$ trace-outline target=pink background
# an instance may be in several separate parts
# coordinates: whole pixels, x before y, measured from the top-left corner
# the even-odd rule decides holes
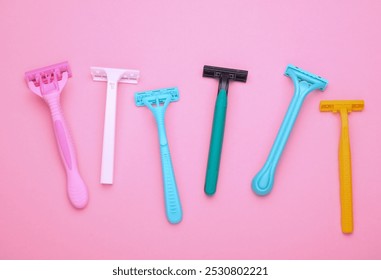
[[[381,1],[290,0],[286,1],[81,1],[2,1],[0,15],[1,50],[0,54],[2,98],[0,104],[1,133],[0,144],[0,259],[381,259],[381,188],[380,184],[381,102],[380,81],[381,67]],[[83,212],[72,208],[66,196],[65,174],[57,150],[48,109],[44,103],[27,88],[23,75],[25,71],[59,62],[69,60],[73,74],[62,95],[63,109],[76,146],[80,170],[89,188],[91,200]],[[326,93],[316,92],[307,97],[278,167],[273,191],[268,197],[258,197],[251,190],[250,181],[264,163],[293,93],[293,83],[282,74],[289,62],[330,80]],[[184,214],[182,224],[170,225],[165,218],[157,131],[152,114],[148,109],[134,107],[133,92],[172,86],[179,86],[181,100],[168,108],[166,122],[171,151]],[[203,188],[217,84],[216,80],[202,78],[203,64],[249,70],[248,83],[231,83],[221,167],[217,194],[211,198],[204,195]],[[350,115],[355,229],[353,235],[342,235],[340,225],[338,157],[339,115],[319,112],[318,106],[321,99],[365,99],[365,111]],[[92,81],[89,66],[129,68],[142,70],[139,85],[124,85],[119,86],[114,186],[99,185],[106,84]]]

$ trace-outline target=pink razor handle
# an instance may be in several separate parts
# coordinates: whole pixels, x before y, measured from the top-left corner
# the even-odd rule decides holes
[[[88,195],[87,188],[78,171],[76,156],[73,144],[62,113],[60,103],[60,93],[59,91],[43,96],[44,101],[48,104],[51,112],[56,140],[58,145],[62,161],[66,170],[67,178],[67,189],[69,198],[73,206],[77,208],[83,208],[87,205],[88,199]]]
[[[65,85],[68,78],[68,73],[64,72],[60,81],[57,80],[58,73],[54,73],[54,77],[46,83],[43,82],[40,76],[38,76],[39,86],[37,86],[31,81],[28,82],[29,88],[46,102],[50,109],[52,119],[54,128],[55,136],[58,146],[63,164],[65,168],[67,177],[67,189],[69,200],[75,208],[83,208],[87,205],[88,199],[88,194],[87,187],[81,177],[78,170],[75,150],[67,127],[62,112],[60,102],[60,95],[64,85]]]

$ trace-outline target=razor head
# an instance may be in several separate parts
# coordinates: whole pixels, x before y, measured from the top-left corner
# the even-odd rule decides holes
[[[323,112],[335,112],[333,113],[339,112],[344,109],[348,112],[357,111],[362,111],[364,108],[364,100],[324,100],[320,102],[320,111]]]
[[[41,83],[48,84],[52,82],[56,79],[57,81],[61,81],[62,79],[62,75],[65,71],[68,75],[68,78],[72,77],[72,73],[69,65],[67,61],[66,61],[64,62],[63,62],[29,71],[25,73],[25,78],[28,85],[29,85],[29,82],[33,82],[34,86],[36,87],[40,87]]]
[[[248,71],[244,70],[226,68],[204,65],[203,72],[203,77],[208,77],[220,79],[224,76],[228,78],[227,79],[236,81],[245,82],[246,82],[248,74]]]
[[[152,105],[157,105],[157,106],[162,103],[165,103],[170,97],[170,102],[174,102],[179,100],[179,92],[177,87],[172,87],[174,88],[166,88],[148,91],[140,92],[136,92],[135,95],[135,104],[138,106],[145,106],[145,102],[147,102]]]
[[[139,79],[140,74],[140,70],[126,69],[111,68],[97,67],[92,67],[90,68],[92,77],[94,81],[105,81],[103,82],[111,81],[123,83],[137,84]]]
[[[329,82],[325,79],[321,77],[311,73],[293,65],[289,64],[286,69],[285,74],[285,75],[290,77],[295,81],[301,82],[304,81],[310,84],[315,86],[322,91],[324,91],[325,90],[328,83]]]

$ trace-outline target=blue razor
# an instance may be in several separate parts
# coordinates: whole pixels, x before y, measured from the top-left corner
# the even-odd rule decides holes
[[[294,84],[294,94],[278,133],[267,160],[263,167],[252,180],[252,188],[255,193],[261,196],[269,194],[273,187],[275,172],[280,158],[288,139],[304,100],[307,95],[311,92],[318,89],[324,91],[329,81],[319,76],[318,76],[292,65],[288,65],[286,70],[285,75],[291,78]]]
[[[165,206],[167,218],[170,223],[174,224],[179,223],[182,219],[182,210],[171,159],[170,152],[165,129],[165,112],[170,102],[174,102],[179,100],[179,92],[177,88],[166,88],[155,90],[135,93],[135,104],[138,106],[146,106],[150,109],[154,116],[158,127],[162,168],[163,182],[164,186]]]

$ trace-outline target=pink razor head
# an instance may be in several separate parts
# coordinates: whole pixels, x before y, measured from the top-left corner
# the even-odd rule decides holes
[[[25,78],[28,85],[32,92],[40,96],[47,94],[51,92],[55,91],[61,92],[66,83],[68,78],[72,77],[72,73],[70,68],[68,62],[60,63],[45,67],[36,69],[25,73]]]

